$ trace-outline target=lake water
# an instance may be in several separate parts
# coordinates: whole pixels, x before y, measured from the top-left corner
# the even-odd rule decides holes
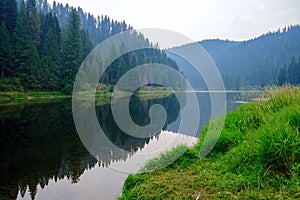
[[[108,139],[122,150],[118,152],[112,152],[108,146],[102,145],[98,159],[94,158],[83,145],[76,131],[72,114],[72,104],[70,99],[47,103],[10,105],[0,106],[0,164],[0,199],[109,199],[115,199],[120,195],[122,186],[129,173],[136,172],[149,159],[181,143],[192,144],[197,140],[193,137],[177,133],[181,118],[181,111],[175,95],[158,99],[142,100],[132,97],[130,103],[130,114],[134,122],[142,127],[151,122],[148,113],[150,105],[159,104],[165,107],[168,116],[165,125],[160,133],[150,138],[136,138],[121,131],[114,121],[110,105],[100,105],[95,107],[99,123]],[[198,93],[198,99],[200,103],[201,118],[198,130],[210,120],[210,99],[207,93]],[[227,93],[227,110],[233,110],[237,105],[235,101],[250,98],[244,93]],[[183,109],[190,109],[188,104]]]

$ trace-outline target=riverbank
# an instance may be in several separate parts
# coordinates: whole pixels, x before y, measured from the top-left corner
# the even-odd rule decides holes
[[[60,92],[35,92],[31,91],[25,92],[19,92],[15,91],[15,92],[10,91],[8,92],[0,92],[0,105],[12,105],[26,103],[32,103],[49,102],[56,101],[60,99],[65,99],[72,98],[72,94],[67,94]],[[154,87],[144,86],[139,89],[134,95],[143,100],[151,99],[156,98],[162,98],[171,95],[172,93],[171,91],[163,87]],[[102,105],[110,103],[110,99],[112,95],[113,86],[110,85],[98,84],[95,96],[97,105]],[[128,92],[122,91],[117,94],[121,97],[132,95]]]
[[[234,111],[227,114],[222,132],[213,150],[205,158],[199,159],[200,146],[208,144],[203,141],[209,126],[219,123],[218,119],[214,120],[202,130],[201,137],[198,142],[193,148],[189,148],[176,162],[160,170],[132,175],[125,181],[121,199],[300,199],[300,193],[300,126],[300,87],[288,87],[270,89],[265,93],[269,100],[243,104]],[[155,168],[178,151],[182,151],[183,147],[181,146],[158,157],[149,161],[141,171]]]
[[[71,98],[71,95],[68,95],[61,92],[0,92],[0,106],[3,105],[12,105],[26,103],[33,103],[31,104],[37,103],[53,101],[57,101],[61,99],[64,99]]]

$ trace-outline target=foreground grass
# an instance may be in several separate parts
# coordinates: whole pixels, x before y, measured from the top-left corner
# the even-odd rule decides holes
[[[129,176],[125,182],[121,199],[300,199],[300,88],[282,87],[284,88],[269,89],[266,94],[270,99],[265,102],[260,102],[252,103],[240,106],[236,111],[231,112],[226,115],[224,127],[216,145],[209,155],[201,159],[199,157],[199,152],[202,145],[206,145],[203,139],[207,132],[207,125],[202,131],[200,140],[196,146],[188,149],[177,161],[165,168],[159,170]],[[148,162],[142,170],[140,171],[159,168],[159,165],[181,151],[185,147],[180,146],[170,152],[166,153],[159,157]],[[217,119],[210,123],[218,123]]]

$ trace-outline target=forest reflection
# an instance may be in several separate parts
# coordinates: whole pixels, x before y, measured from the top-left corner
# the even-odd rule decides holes
[[[113,119],[110,105],[96,106],[97,117],[102,128],[110,141],[119,147],[122,151],[112,153],[109,148],[101,147],[101,155],[96,159],[90,154],[82,144],[78,136],[73,122],[71,102],[67,99],[56,103],[26,104],[0,107],[0,143],[1,147],[0,154],[1,163],[0,168],[1,177],[0,184],[0,199],[16,199],[19,192],[23,198],[28,189],[32,199],[35,199],[38,185],[42,188],[46,187],[50,180],[57,181],[65,178],[69,179],[72,183],[76,183],[85,170],[89,170],[95,167],[107,167],[112,163],[120,161],[125,161],[135,153],[149,143],[152,138],[136,138],[125,133],[120,130]],[[179,113],[180,107],[174,95],[162,99],[142,100],[136,98],[132,98],[130,104],[130,110],[132,118],[136,123],[142,126],[148,124],[150,120],[148,114],[149,107],[154,104],[160,104],[165,107],[168,114],[167,121],[163,129],[180,117]],[[159,137],[159,134],[153,137]]]

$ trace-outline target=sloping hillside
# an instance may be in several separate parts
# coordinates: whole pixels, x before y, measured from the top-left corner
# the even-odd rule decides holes
[[[265,34],[257,38],[251,40],[240,42],[217,40],[205,40],[199,43],[210,55],[215,62],[223,77],[225,85],[227,89],[238,89],[242,87],[262,87],[268,85],[277,83],[280,69],[284,69],[288,75],[290,65],[297,63],[300,56],[300,25],[295,26],[291,26],[282,30]],[[189,64],[177,56],[169,54],[170,57],[176,60],[180,67],[180,69],[188,78],[196,88],[205,88],[205,84],[198,80],[202,80],[194,74],[196,73]],[[176,48],[184,48],[184,46]]]

